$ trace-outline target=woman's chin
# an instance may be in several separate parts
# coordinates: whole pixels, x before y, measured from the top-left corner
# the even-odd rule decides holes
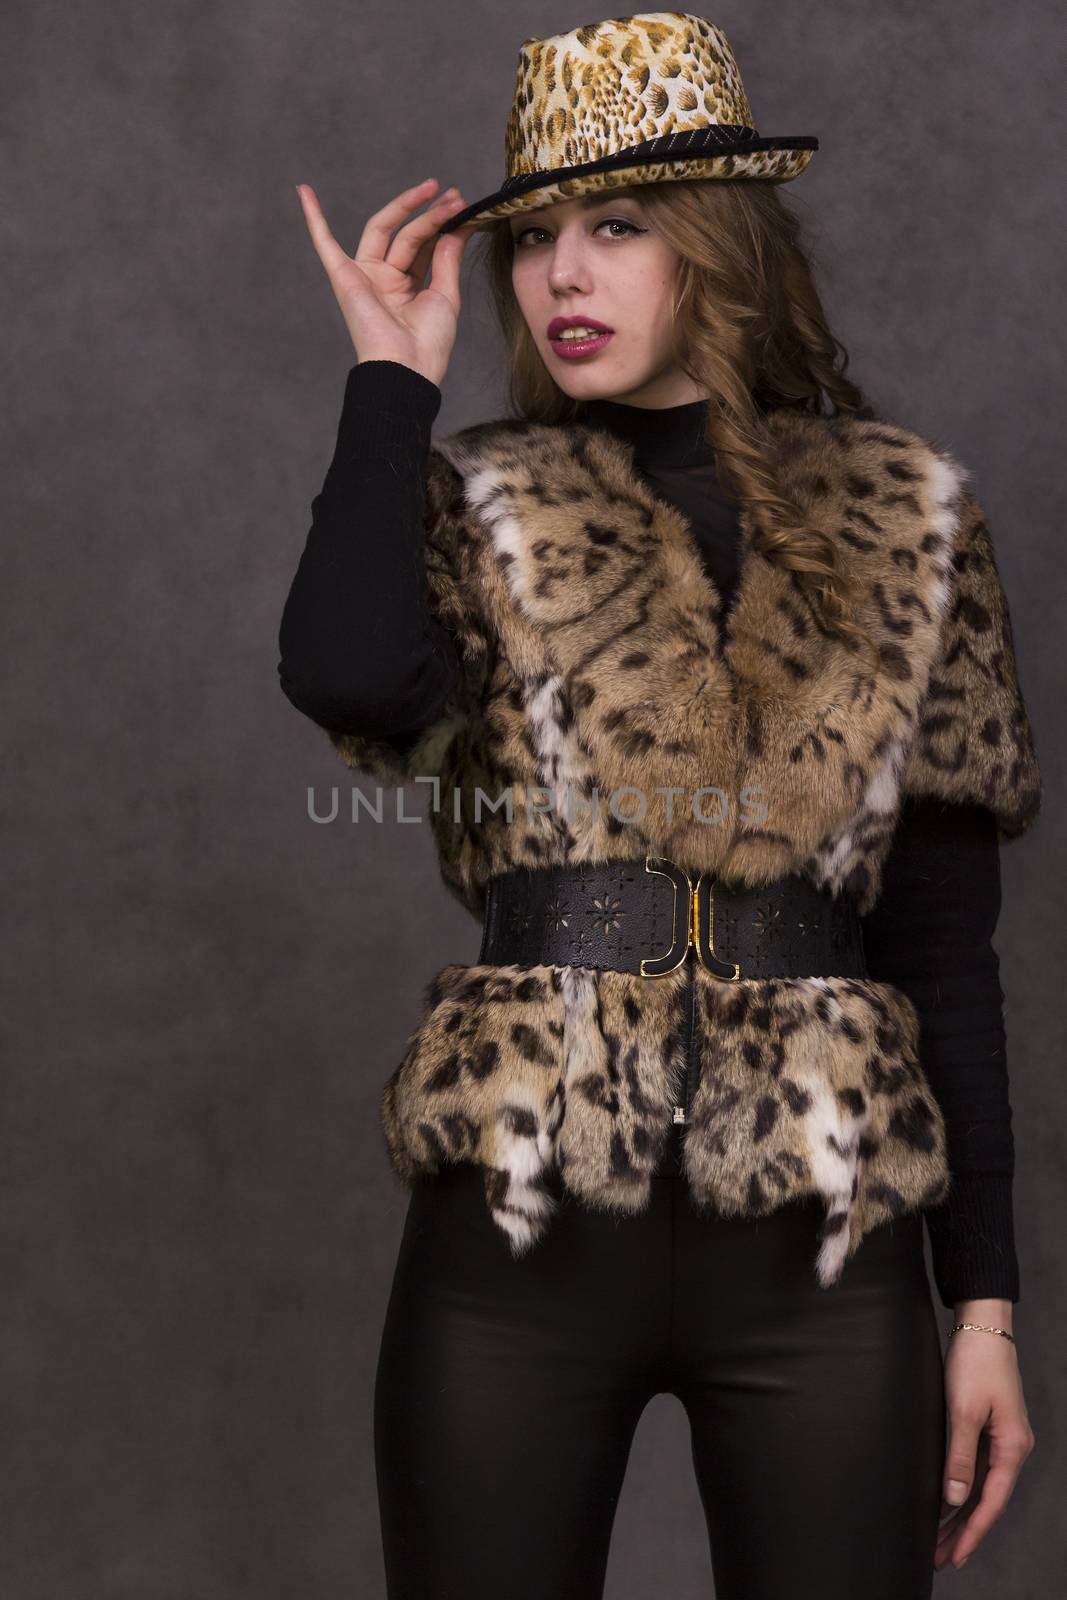
[[[587,363],[549,357],[548,368],[556,384],[572,399],[584,401],[610,397],[640,388],[643,380],[638,376],[623,371],[619,363],[606,360],[594,360]]]

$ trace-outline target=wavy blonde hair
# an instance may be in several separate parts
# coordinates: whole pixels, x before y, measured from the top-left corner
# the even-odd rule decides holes
[[[874,414],[859,387],[845,375],[849,354],[828,327],[799,220],[768,181],[707,179],[652,183],[630,189],[651,223],[678,253],[674,300],[675,356],[682,369],[709,394],[706,437],[715,450],[719,481],[751,513],[753,546],[771,561],[793,574],[821,626],[854,649],[877,651],[868,633],[855,622],[850,587],[831,537],[805,521],[799,507],[785,496],[776,475],[770,435],[760,408],[787,406],[816,414]],[[479,237],[491,296],[508,355],[510,404],[516,417],[551,424],[581,424],[586,407],[558,387],[543,362],[513,293],[512,268],[515,246],[507,217]]]

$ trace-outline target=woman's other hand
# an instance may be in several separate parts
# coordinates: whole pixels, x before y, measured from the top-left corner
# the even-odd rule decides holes
[[[342,312],[360,362],[385,358],[407,365],[441,386],[456,337],[460,304],[459,273],[463,250],[472,230],[465,227],[444,235],[437,233],[442,222],[468,204],[456,190],[448,190],[418,217],[411,214],[432,194],[436,178],[401,192],[367,220],[354,257],[346,253],[333,236],[312,187],[306,184],[296,185],[309,232]],[[431,274],[429,285],[422,287],[428,269]]]
[[[943,1483],[943,1511],[934,1560],[936,1569],[949,1563],[960,1568],[1005,1510],[1022,1466],[1035,1444],[1023,1395],[1015,1344],[995,1334],[965,1328],[950,1338],[945,1363],[945,1392],[950,1428]],[[958,1308],[956,1320],[1011,1328],[1011,1303],[1000,1301],[972,1301]]]

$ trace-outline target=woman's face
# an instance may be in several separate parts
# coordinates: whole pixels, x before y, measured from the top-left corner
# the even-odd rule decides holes
[[[701,398],[705,395],[677,365],[673,355],[673,295],[678,255],[651,226],[640,200],[640,187],[630,190],[620,188],[560,202],[512,216],[508,222],[515,242],[512,275],[513,292],[550,375],[565,393],[579,400],[606,398],[642,406],[666,406]],[[587,353],[566,354],[570,346],[555,338],[554,318],[590,318],[612,330],[610,337]]]

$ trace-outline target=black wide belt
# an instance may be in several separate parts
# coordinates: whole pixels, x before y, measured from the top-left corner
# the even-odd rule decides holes
[[[641,859],[513,870],[489,880],[479,963],[529,965],[574,965],[660,977],[683,964],[691,947],[705,969],[726,981],[776,977],[868,977],[860,918],[854,897],[818,888],[802,875],[792,873],[763,888],[723,884],[711,873],[690,872],[665,857],[646,856]]]

